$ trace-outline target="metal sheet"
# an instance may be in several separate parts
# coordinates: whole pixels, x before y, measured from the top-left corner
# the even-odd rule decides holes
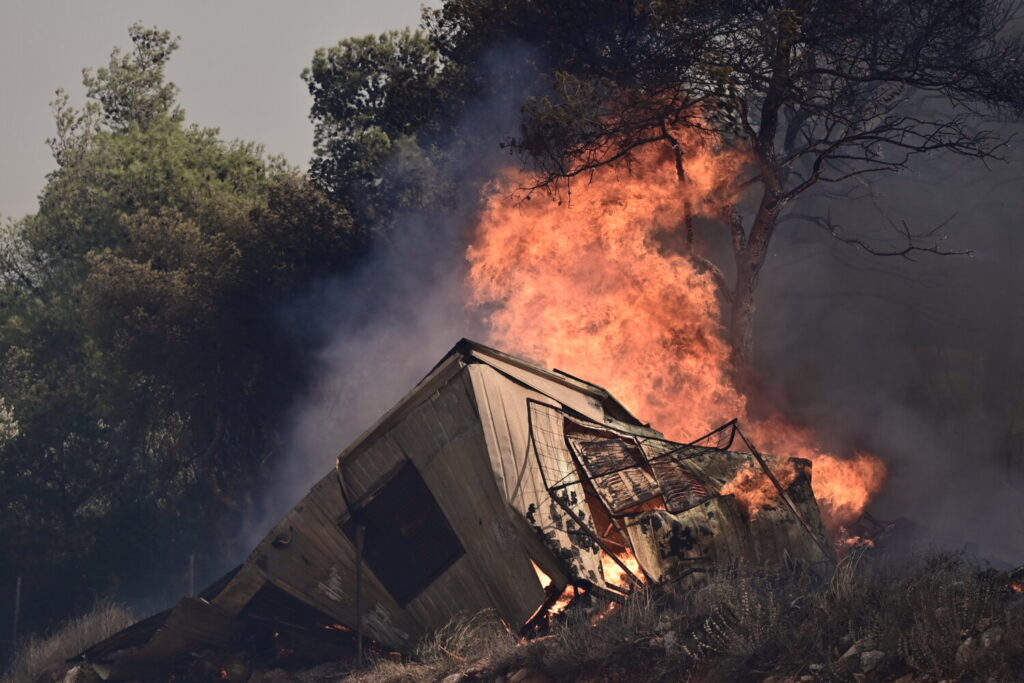
[[[596,490],[612,515],[618,515],[660,495],[660,488],[652,476],[643,468],[646,463],[642,453],[633,439],[576,433],[566,436]]]

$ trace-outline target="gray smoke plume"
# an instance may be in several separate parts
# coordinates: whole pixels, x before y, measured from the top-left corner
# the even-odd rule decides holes
[[[780,230],[759,291],[759,364],[777,401],[788,407],[791,414],[831,436],[837,443],[865,448],[879,454],[891,469],[886,488],[870,509],[877,518],[907,517],[928,528],[935,537],[978,544],[978,555],[1019,564],[1024,561],[1024,355],[1020,351],[1024,335],[1024,237],[1019,228],[1023,210],[1021,151],[1009,147],[1006,161],[986,165],[950,155],[919,159],[911,173],[886,177],[836,198],[820,195],[797,209],[804,213],[831,214],[832,222],[885,248],[905,243],[891,225],[903,219],[912,230],[920,233],[948,221],[937,234],[947,236],[940,246],[949,251],[973,250],[973,256],[913,255],[913,260],[877,256],[836,240],[822,229],[795,220]]]
[[[293,408],[282,467],[263,503],[267,509],[245,538],[254,543],[332,467],[338,454],[410,390],[461,337],[482,338],[486,334],[478,315],[466,308],[463,285],[467,266],[465,253],[484,183],[512,161],[499,143],[517,131],[521,102],[537,79],[522,65],[530,63],[530,51],[508,45],[492,53],[486,63],[490,82],[502,84],[493,96],[469,105],[450,132],[439,176],[456,189],[453,205],[440,212],[415,212],[398,216],[389,234],[354,274],[325,283],[286,316],[297,324],[329,330],[328,340],[314,360],[314,384],[308,395]],[[403,158],[397,154],[387,172],[402,173]]]

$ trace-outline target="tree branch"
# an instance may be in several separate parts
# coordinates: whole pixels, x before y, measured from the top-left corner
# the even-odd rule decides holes
[[[804,214],[790,214],[789,217],[808,222],[828,232],[830,236],[839,241],[859,248],[872,255],[884,257],[897,257],[913,261],[915,253],[926,253],[941,256],[973,256],[973,250],[946,250],[940,244],[946,237],[937,234],[955,218],[955,213],[926,232],[914,233],[905,220],[895,221],[887,219],[888,223],[899,236],[901,247],[888,249],[873,245],[862,239],[844,234],[842,226],[832,221],[830,213],[823,217]],[[925,243],[921,240],[932,240]]]

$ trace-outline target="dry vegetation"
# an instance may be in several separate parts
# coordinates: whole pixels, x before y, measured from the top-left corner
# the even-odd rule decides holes
[[[1020,681],[1024,671],[1024,595],[1011,587],[1009,574],[971,565],[959,556],[944,555],[896,566],[855,553],[845,558],[827,583],[801,572],[783,576],[737,571],[719,573],[698,589],[678,594],[663,590],[645,592],[595,622],[581,610],[570,609],[547,635],[524,643],[492,612],[461,616],[422,643],[411,662],[382,659],[357,672],[342,662],[305,671],[252,673],[250,683],[346,681],[352,683],[443,681],[451,683],[479,680],[507,683],[539,683],[545,681],[765,681],[780,683],[804,681],[897,681],[907,683],[950,681]],[[95,612],[73,621],[46,639],[32,639],[23,645],[2,683],[60,680],[63,658],[129,622],[125,609],[104,603]]]
[[[1006,574],[973,566],[959,557],[945,555],[902,566],[883,565],[855,553],[844,560],[830,581],[822,585],[805,574],[783,577],[736,571],[719,574],[699,589],[683,596],[644,594],[593,625],[573,611],[544,638],[520,645],[496,620],[485,615],[455,621],[420,649],[419,661],[405,664],[385,661],[348,679],[362,683],[437,680],[445,677],[513,681],[813,681],[1019,681],[1024,674],[1024,596],[1009,588]]]
[[[87,613],[66,622],[51,634],[44,636],[30,636],[19,644],[5,672],[0,679],[0,683],[46,683],[62,680],[67,667],[65,660],[98,641],[130,625],[136,618],[126,607],[109,601],[100,601]]]

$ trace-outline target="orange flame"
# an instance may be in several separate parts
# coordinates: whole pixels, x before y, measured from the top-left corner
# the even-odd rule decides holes
[[[564,588],[561,594],[548,610],[548,615],[556,615],[564,611],[578,594],[578,589],[568,583]],[[531,563],[541,585],[545,592],[552,590],[554,582],[536,563],[531,560]]]
[[[607,583],[624,589],[630,588],[630,580],[623,568],[606,552],[602,551],[600,555],[603,575]],[[624,564],[634,576],[643,581],[644,575],[637,559],[631,549],[627,548],[615,555]]]
[[[830,529],[857,518],[884,481],[886,469],[876,456],[862,452],[847,460],[823,451],[809,430],[798,428],[781,418],[753,421],[747,415],[747,399],[735,385],[730,366],[731,349],[723,334],[719,293],[713,278],[687,257],[678,237],[686,204],[695,214],[710,215],[736,200],[735,182],[745,159],[738,153],[690,136],[687,140],[687,183],[678,182],[672,160],[654,151],[640,152],[629,170],[607,166],[575,185],[566,201],[524,200],[516,193],[529,179],[517,171],[508,171],[489,189],[475,237],[468,249],[470,305],[486,312],[491,344],[601,384],[673,440],[686,441],[707,432],[733,417],[739,417],[761,450],[809,459],[814,463],[813,486]]]
[[[841,534],[838,544],[840,552],[855,548],[872,548],[876,547],[876,542],[872,539],[854,535],[842,535],[848,533],[845,528],[840,528]]]
[[[752,518],[756,518],[760,510],[776,501],[778,497],[778,490],[766,474],[758,467],[753,464],[749,464],[741,469],[734,478],[721,489],[721,495],[735,495],[740,504]],[[796,478],[798,473],[792,461],[787,461],[781,466],[773,467],[773,473],[783,488],[788,488]]]

